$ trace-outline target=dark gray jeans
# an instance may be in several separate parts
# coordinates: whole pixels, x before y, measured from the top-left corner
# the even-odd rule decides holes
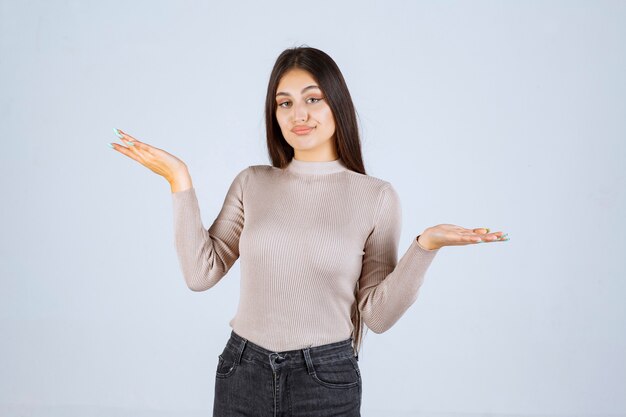
[[[358,359],[354,354],[351,339],[303,349],[280,352],[273,352],[251,342],[232,331],[223,351],[218,357],[215,381],[215,391],[213,417],[328,417],[332,416],[353,417],[360,417],[362,385]]]

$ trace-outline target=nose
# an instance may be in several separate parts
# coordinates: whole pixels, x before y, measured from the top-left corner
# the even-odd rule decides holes
[[[293,109],[293,121],[295,122],[302,121],[306,121],[307,119],[308,114],[306,108],[306,104],[294,104]]]

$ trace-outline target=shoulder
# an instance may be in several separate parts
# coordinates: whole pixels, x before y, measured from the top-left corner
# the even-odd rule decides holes
[[[346,173],[350,186],[351,193],[361,207],[368,207],[373,216],[373,220],[374,224],[380,221],[381,217],[396,219],[401,217],[402,208],[399,195],[395,188],[390,181],[375,176],[363,174],[353,171],[349,171]]]
[[[249,165],[239,170],[234,179],[232,183],[239,183],[243,189],[249,183],[273,175],[281,170],[269,165]]]
[[[396,225],[402,219],[402,209],[399,195],[392,183],[384,179],[375,176],[358,173],[350,170],[347,177],[350,184],[349,191],[353,201],[358,204],[359,210],[363,209],[368,213],[367,218],[372,229],[378,225],[387,225],[391,224]]]
[[[395,198],[397,197],[397,193],[391,182],[375,176],[358,173],[354,171],[349,171],[350,181],[358,190],[376,196],[376,200],[380,202],[386,195],[390,195]]]
[[[235,177],[247,178],[249,177],[262,175],[271,172],[278,169],[274,167],[269,165],[249,165],[240,170]]]
[[[250,165],[243,169],[241,171],[238,175],[240,175],[245,178],[246,181],[259,180],[273,176],[282,171],[278,168],[268,165],[256,164],[258,165]]]
[[[374,176],[352,172],[357,177],[354,179],[361,183],[363,194],[369,194],[371,197],[371,203],[373,206],[376,221],[382,217],[390,216],[398,219],[401,215],[402,210],[400,197],[396,189],[390,181]]]
[[[253,174],[260,175],[265,174],[263,173],[268,173],[280,171],[280,169],[270,165],[264,164],[259,164],[255,165],[251,165],[246,168],[246,169],[250,170]]]

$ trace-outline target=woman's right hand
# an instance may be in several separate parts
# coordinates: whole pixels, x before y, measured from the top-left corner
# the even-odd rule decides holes
[[[191,179],[186,165],[183,161],[171,154],[161,149],[152,146],[146,143],[138,141],[137,139],[118,129],[116,129],[121,135],[120,139],[129,146],[125,146],[115,143],[111,143],[114,149],[121,153],[138,162],[157,174],[165,178],[171,186],[173,192],[180,191],[191,187]]]

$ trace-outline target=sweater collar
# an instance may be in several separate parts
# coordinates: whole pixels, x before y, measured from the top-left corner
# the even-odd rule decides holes
[[[292,172],[306,174],[326,174],[339,172],[348,170],[341,158],[330,161],[304,161],[293,158],[292,159],[286,168],[287,171]]]

